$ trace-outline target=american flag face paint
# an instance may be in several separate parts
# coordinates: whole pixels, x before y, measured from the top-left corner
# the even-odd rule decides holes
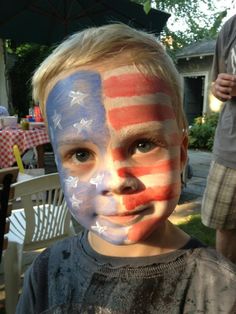
[[[180,190],[181,156],[180,157],[181,137],[171,104],[171,99],[168,87],[163,81],[153,76],[142,74],[132,66],[126,66],[103,72],[81,70],[59,81],[50,92],[47,101],[46,110],[51,138],[64,191],[71,213],[83,226],[112,244],[125,244],[141,242],[151,234],[173,211],[178,201]]]

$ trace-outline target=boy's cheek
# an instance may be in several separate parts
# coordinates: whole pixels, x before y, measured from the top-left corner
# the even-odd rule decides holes
[[[64,168],[60,174],[61,180],[63,183],[63,188],[65,197],[70,211],[74,218],[84,226],[89,229],[90,225],[94,224],[95,217],[94,212],[94,201],[96,193],[96,187],[88,182],[81,182],[78,177],[68,176],[65,173]]]
[[[159,177],[165,178],[164,182],[165,181],[172,180],[172,176],[173,178],[176,172],[180,171],[180,162],[179,158],[174,158],[172,159],[164,160],[157,163],[148,164],[144,166],[136,165],[138,166],[128,167],[121,167],[117,170],[118,174],[121,178],[124,178],[128,176],[133,176],[138,178],[142,178],[142,176],[149,175],[153,176],[153,180],[154,178],[157,182],[155,183],[158,183],[159,179]],[[148,186],[148,182],[147,180],[147,184]]]
[[[126,209],[129,211],[135,210],[138,207],[146,204],[150,204],[153,202],[161,202],[170,201],[179,197],[180,191],[180,182],[169,184],[163,186],[159,186],[147,188],[139,193],[132,195],[127,195],[123,196],[123,203]]]
[[[178,198],[174,198],[168,201],[159,202],[156,205],[155,211],[151,217],[144,220],[132,226],[129,230],[127,238],[128,238],[128,242],[135,243],[139,242],[145,239],[153,232],[160,227],[160,226],[163,222],[167,220],[174,210],[178,201]]]
[[[60,178],[62,188],[69,208],[72,215],[78,220],[78,215],[83,216],[85,204],[88,203],[86,196],[88,192],[91,196],[94,194],[94,187],[90,184],[81,182],[80,177],[78,176],[72,175],[71,171],[66,167],[65,167],[60,154],[54,144],[54,153],[58,171]]]

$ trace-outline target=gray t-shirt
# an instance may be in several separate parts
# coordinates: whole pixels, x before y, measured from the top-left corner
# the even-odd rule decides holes
[[[227,167],[231,168],[236,169],[236,97],[234,97],[229,101],[227,101],[224,105],[221,113],[216,131],[215,136],[213,151],[214,160],[219,163]],[[236,74],[236,15],[235,15],[227,21],[220,32],[217,40],[215,54],[213,62],[212,73],[212,80],[215,81],[219,73],[223,73]]]
[[[171,253],[151,257],[133,258],[124,258],[103,256],[94,251],[88,243],[87,232],[83,232],[78,236],[61,241],[51,248],[44,251],[35,261],[25,276],[23,291],[17,309],[16,314],[36,314],[40,313],[49,314],[101,313],[102,314],[111,313],[115,314],[150,313],[160,314],[201,313],[207,314],[236,313],[236,268],[224,259],[218,256],[214,250],[206,248],[197,240],[191,239],[183,248]]]

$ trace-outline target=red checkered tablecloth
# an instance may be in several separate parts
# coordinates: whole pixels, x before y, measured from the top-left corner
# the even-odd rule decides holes
[[[39,129],[26,130],[26,131],[19,129],[15,130],[11,129],[5,129],[0,131],[0,168],[4,168],[12,166],[15,162],[15,158],[13,152],[13,145],[17,144],[22,155],[27,149],[34,147],[51,142],[50,141],[47,132],[46,128],[37,128]]]

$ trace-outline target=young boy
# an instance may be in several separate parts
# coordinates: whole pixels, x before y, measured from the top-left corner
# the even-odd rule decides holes
[[[177,71],[162,47],[153,36],[121,24],[114,24],[82,31],[72,36],[63,43],[44,61],[33,77],[34,98],[39,102],[46,117],[63,189],[72,215],[86,229],[81,234],[58,243],[43,252],[35,261],[26,276],[22,294],[16,313],[188,313],[236,313],[236,269],[198,241],[190,237],[167,220],[179,201],[181,183],[180,179],[187,155],[187,139],[185,119],[181,103],[181,91]]]

